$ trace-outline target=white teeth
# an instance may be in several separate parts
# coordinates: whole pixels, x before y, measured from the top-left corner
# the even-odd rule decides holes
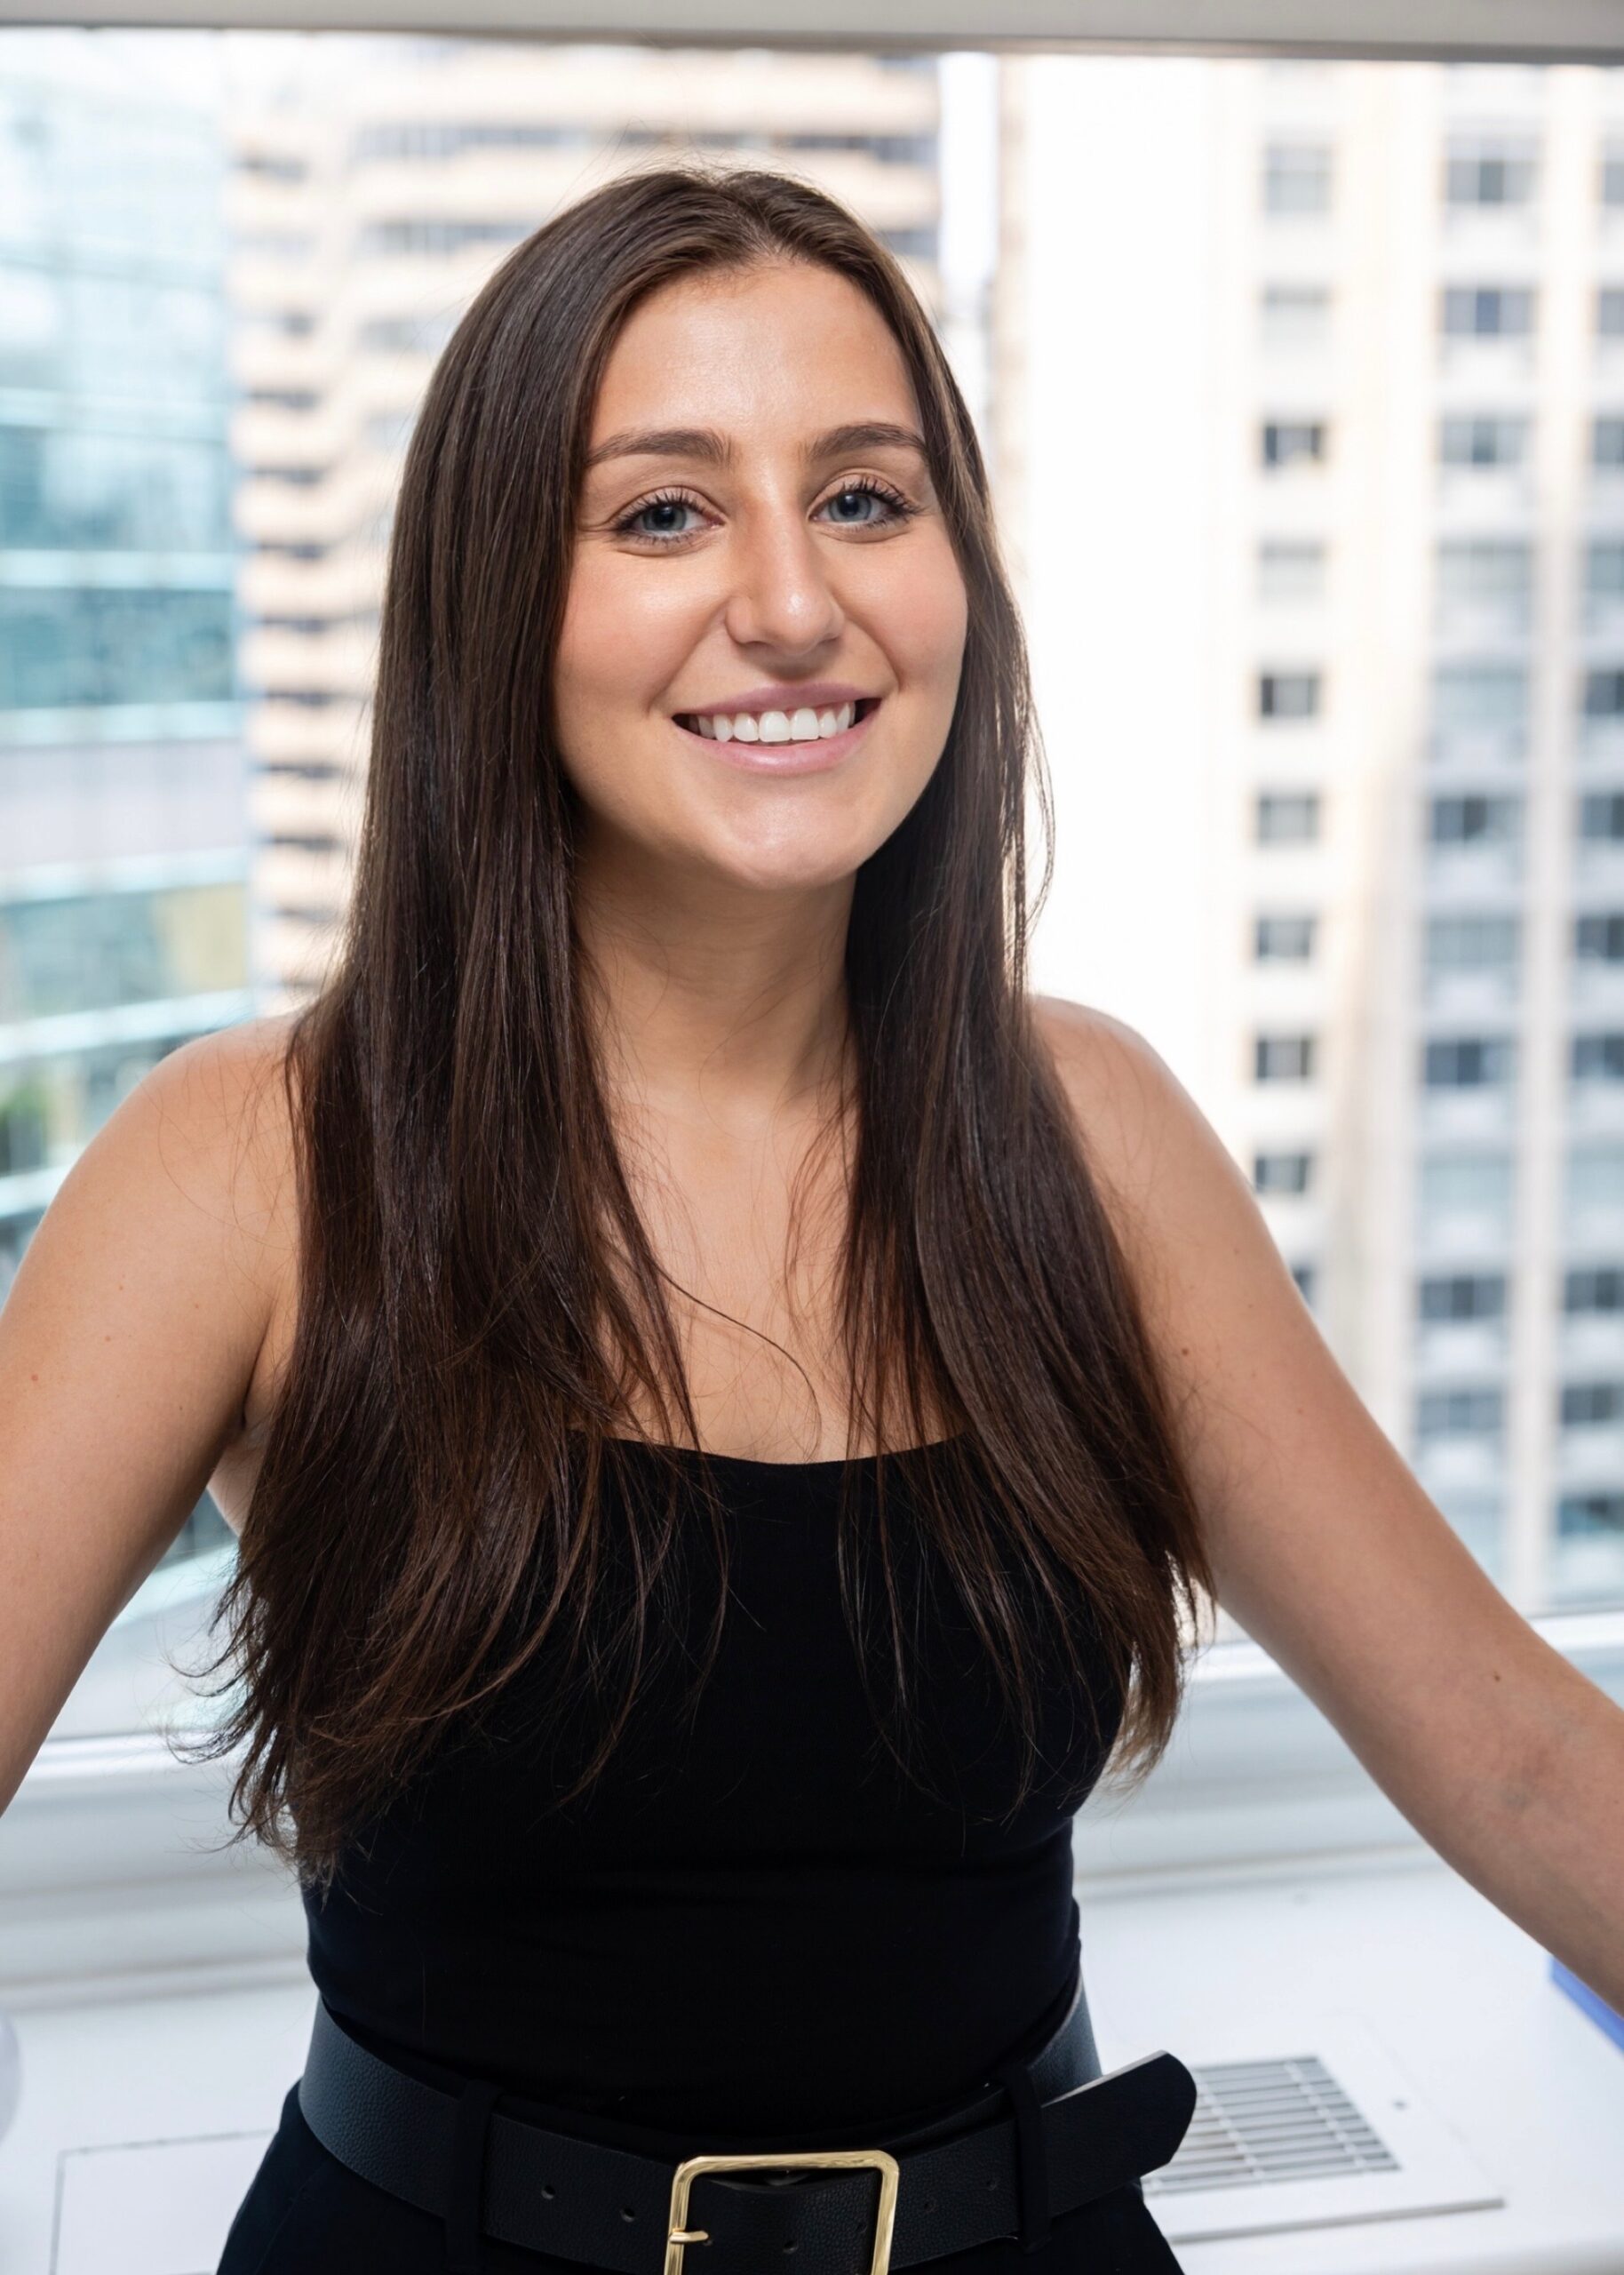
[[[788,714],[784,710],[768,710],[760,714],[709,714],[693,716],[691,723],[702,736],[725,742],[729,741],[775,743],[823,739],[844,730],[853,722],[857,706],[852,701],[820,710],[802,706]]]

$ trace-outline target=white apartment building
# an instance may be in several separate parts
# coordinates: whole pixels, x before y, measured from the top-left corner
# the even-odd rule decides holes
[[[662,147],[733,152],[812,178],[860,212],[899,255],[933,315],[939,312],[938,65],[935,57],[798,56],[769,52],[321,36],[299,46],[282,35],[275,44],[286,75],[276,100],[268,52],[242,75],[254,99],[235,106],[230,294],[238,315],[233,369],[243,395],[234,427],[240,530],[249,547],[241,584],[256,825],[257,965],[275,1004],[302,995],[321,974],[346,895],[361,798],[388,515],[404,442],[438,350],[497,261],[561,206]]]
[[[1023,420],[1021,547],[1061,816],[1047,969],[1142,1027],[1198,1094],[1243,1166],[1327,1340],[1424,1485],[1511,1597],[1526,1609],[1624,1598],[1624,76],[1594,68],[1049,57],[1010,64],[1004,180],[1015,264],[1001,277],[1002,411]]]

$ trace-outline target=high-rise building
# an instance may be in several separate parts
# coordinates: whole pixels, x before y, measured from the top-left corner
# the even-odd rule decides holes
[[[1020,132],[1009,204],[1023,268],[1007,290],[1028,407],[1023,547],[1050,668],[1043,714],[1053,763],[1068,782],[1055,943],[1099,975],[1099,999],[1166,1044],[1246,1172],[1301,1289],[1355,1384],[1437,1504],[1523,1608],[1624,1600],[1624,75],[1590,68],[1042,58],[1009,63]]]
[[[323,35],[270,87],[261,55],[231,112],[233,365],[242,392],[232,435],[239,471],[238,525],[247,543],[241,583],[255,825],[258,957],[275,1008],[303,998],[322,978],[346,898],[361,802],[390,508],[406,439],[435,357],[491,268],[549,215],[634,161],[705,149],[793,170],[825,186],[863,214],[900,257],[933,313],[939,312],[939,71],[935,58],[792,54],[368,37],[349,46],[363,68],[344,68],[346,44]]]
[[[0,83],[0,1297],[61,1175],[122,1096],[168,1049],[248,1012],[244,779],[234,668],[235,581],[219,188],[225,157],[217,115],[158,96],[134,103],[127,79],[84,35],[40,35]]]

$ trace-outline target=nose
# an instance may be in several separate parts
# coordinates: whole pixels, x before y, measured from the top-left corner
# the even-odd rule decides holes
[[[728,572],[733,581],[726,606],[726,629],[741,648],[762,647],[790,657],[802,657],[840,636],[845,619],[833,580],[838,563],[805,522],[798,507],[790,511],[764,513],[739,530],[727,553]]]

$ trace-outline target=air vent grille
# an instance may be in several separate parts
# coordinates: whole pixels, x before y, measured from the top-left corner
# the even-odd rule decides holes
[[[1398,2161],[1321,2060],[1312,2055],[1191,2067],[1198,2096],[1189,2130],[1174,2159],[1142,2181],[1146,2197],[1398,2169]]]

